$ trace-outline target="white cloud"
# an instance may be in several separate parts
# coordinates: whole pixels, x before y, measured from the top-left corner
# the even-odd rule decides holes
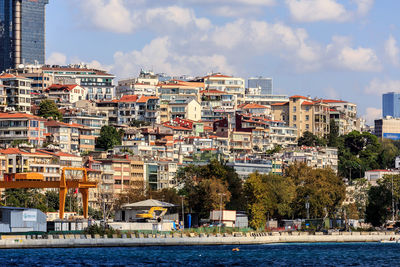
[[[228,73],[233,73],[234,69],[229,65],[224,55],[214,54],[204,56],[196,55],[186,55],[176,50],[171,41],[168,37],[161,37],[153,40],[140,51],[136,50],[127,53],[119,52],[115,53],[114,58],[114,65],[113,70],[121,76],[119,77],[129,77],[137,74],[141,68],[150,69],[155,68],[154,71],[167,73],[171,75],[182,75],[180,74],[195,75],[204,74],[212,70]]]
[[[220,4],[224,5],[227,4],[233,5],[231,4],[238,4],[246,6],[272,6],[276,4],[276,0],[217,0],[219,1],[211,0],[184,0],[184,2],[189,3],[198,3],[203,5],[206,4],[210,4],[214,6],[214,7],[220,5]]]
[[[133,31],[135,26],[132,19],[133,17],[131,13],[124,5],[123,0],[86,0],[84,1],[79,1],[81,7],[84,15],[96,27],[100,29],[118,33],[128,33]]]
[[[374,0],[352,0],[356,5],[356,10],[347,10],[345,6],[341,4],[336,0],[285,0],[293,19],[300,22],[307,22],[328,21],[343,22],[354,18],[358,16],[365,16],[373,6]]]
[[[46,64],[53,65],[66,65],[67,63],[67,56],[65,54],[58,52],[53,52],[53,54],[52,52],[48,58],[47,57]]]
[[[347,14],[346,10],[343,5],[339,4],[334,0],[286,0],[286,3],[293,18],[297,21],[305,22],[326,21],[343,21],[347,19]]]
[[[382,80],[374,78],[365,89],[365,93],[375,95],[382,95],[383,93],[392,92],[400,92],[400,80]]]
[[[370,10],[372,7],[374,3],[374,0],[352,0],[356,3],[357,7],[357,13],[358,15],[363,16],[367,15]]]
[[[171,6],[167,7],[148,9],[145,13],[144,17],[145,17],[146,24],[152,24],[159,25],[156,27],[160,27],[164,28],[170,24],[170,28],[175,27],[179,27],[186,28],[190,26],[194,26],[202,30],[206,30],[211,27],[211,23],[208,19],[204,18],[197,18],[193,10],[176,6]]]
[[[367,109],[366,107],[365,115],[363,116],[366,121],[367,125],[373,125],[375,119],[378,119],[382,117],[382,110],[377,108],[372,107],[368,107]]]
[[[380,71],[382,68],[378,59],[378,58],[373,49],[359,47],[355,49],[350,47],[344,47],[341,51],[338,57],[338,63],[345,68],[355,71],[364,71],[369,72]]]
[[[399,66],[399,47],[397,46],[397,42],[395,38],[391,35],[388,40],[387,39],[384,46],[385,52],[385,53],[391,63],[395,66]]]

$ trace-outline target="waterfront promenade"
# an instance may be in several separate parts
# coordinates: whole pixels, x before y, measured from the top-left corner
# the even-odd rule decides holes
[[[304,232],[294,232],[290,233],[284,232],[274,232],[270,233],[249,233],[242,235],[239,233],[231,235],[217,235],[183,236],[180,234],[138,235],[132,236],[124,234],[119,237],[115,235],[111,238],[105,238],[97,235],[93,236],[87,235],[61,235],[35,236],[31,237],[14,235],[12,236],[2,236],[0,243],[0,249],[23,248],[63,248],[86,247],[118,247],[141,246],[179,246],[202,245],[234,245],[257,244],[290,243],[305,243],[328,242],[378,242],[382,240],[388,240],[394,237],[396,240],[400,239],[400,235],[393,232],[336,232],[328,234],[319,233],[311,234]]]

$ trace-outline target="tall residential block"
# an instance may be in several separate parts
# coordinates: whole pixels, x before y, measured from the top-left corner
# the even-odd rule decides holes
[[[45,5],[48,4],[48,0],[0,0],[0,71],[16,67],[21,64],[44,64],[45,60]]]
[[[400,118],[400,93],[390,92],[382,95],[382,112],[383,117],[390,116],[396,118]]]

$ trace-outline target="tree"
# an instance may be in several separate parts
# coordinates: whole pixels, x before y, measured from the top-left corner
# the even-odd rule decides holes
[[[398,154],[399,156],[399,148],[395,145],[393,141],[389,139],[383,139],[381,143],[382,150],[378,155],[378,161],[380,165],[380,168],[385,169],[390,168],[394,168],[395,159]]]
[[[286,176],[291,179],[292,179],[296,187],[296,196],[293,201],[292,204],[293,213],[295,217],[306,217],[306,213],[305,204],[308,199],[310,208],[310,216],[313,218],[321,218],[328,214],[333,215],[341,205],[345,196],[345,186],[341,178],[335,174],[335,172],[331,169],[313,169],[302,162],[301,164],[295,164],[288,167],[285,171]]]
[[[202,194],[199,185],[203,180],[210,180],[217,179],[227,186],[227,188],[231,195],[230,201],[227,203],[226,208],[234,210],[244,210],[246,207],[243,192],[242,181],[233,168],[221,163],[217,160],[212,160],[209,164],[202,166],[190,165],[179,170],[177,176],[178,183],[182,188],[179,192],[186,196],[192,196],[194,199],[197,195]],[[194,204],[198,201],[195,199],[191,203],[199,208],[201,204]]]
[[[6,189],[3,194],[4,205],[6,202],[8,206],[18,207],[33,208],[39,209],[45,213],[47,210],[46,199],[45,195],[40,193],[37,189]]]
[[[368,170],[381,168],[381,164],[379,158],[380,153],[382,153],[382,146],[376,136],[366,132],[362,133],[357,131],[353,131],[345,135],[340,137],[338,146],[339,166],[339,174],[345,177],[351,178],[351,179],[364,177],[364,172]]]
[[[391,212],[391,192],[385,185],[381,184],[382,185],[371,187],[368,193],[368,204],[366,210],[366,222],[370,223],[374,226],[379,226],[383,225],[386,221]]]
[[[40,102],[39,106],[39,110],[38,112],[39,116],[46,118],[54,118],[52,119],[57,120],[61,121],[62,119],[62,115],[57,106],[53,100],[44,100]]]
[[[303,136],[298,139],[298,146],[325,146],[326,144],[325,140],[315,135],[308,131],[307,131],[303,133]]]
[[[129,126],[133,127],[137,127],[148,126],[150,125],[150,122],[143,121],[137,120],[132,120],[129,122]]]
[[[348,193],[349,197],[353,199],[354,203],[354,207],[355,207],[358,214],[357,218],[354,217],[357,217],[353,215],[354,219],[358,219],[365,218],[366,206],[367,206],[368,198],[368,192],[370,188],[370,186],[367,180],[363,178],[359,178],[361,179],[357,179],[353,182],[351,187],[347,190],[347,195]],[[351,218],[350,215],[349,218]]]
[[[96,146],[105,150],[111,149],[118,145],[121,145],[122,141],[122,136],[121,136],[123,132],[119,131],[117,131],[115,127],[111,126],[103,126],[101,129],[99,138],[96,141]]]
[[[292,214],[291,203],[295,195],[295,189],[293,181],[285,177],[273,174],[263,175],[256,173],[252,173],[249,177],[244,185],[250,219],[250,225],[255,228],[262,228],[265,226],[267,215],[273,218],[287,218]]]
[[[330,147],[337,147],[339,143],[339,127],[334,119],[331,119],[330,122],[330,131],[327,138],[327,145]]]

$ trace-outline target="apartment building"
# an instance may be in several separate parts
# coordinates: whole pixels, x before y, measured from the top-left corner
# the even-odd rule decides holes
[[[255,116],[251,114],[236,114],[236,130],[239,131],[251,132],[252,134],[253,150],[256,152],[265,152],[268,150],[272,149],[277,145],[284,147],[293,146],[297,145],[297,130],[295,127],[291,127],[287,126],[285,122],[281,121],[271,120],[264,117]]]
[[[118,85],[116,88],[116,98],[120,98],[125,95],[140,95],[155,96],[157,92],[157,86],[159,82],[158,75],[156,75],[150,71],[141,70],[139,76],[136,78],[126,79],[118,81]]]
[[[180,97],[170,101],[168,104],[169,112],[168,110],[169,115],[169,119],[173,119],[177,118],[186,119],[190,120],[197,121],[201,120],[201,111],[202,109],[200,104],[196,99],[192,98],[180,98]]]
[[[302,136],[304,132],[308,131],[321,137],[326,135],[329,133],[330,111],[329,105],[321,100],[313,100],[307,97],[296,95],[290,97],[288,102],[280,103],[276,103],[271,105],[273,116],[275,120],[282,120],[292,127],[296,127],[298,136]]]
[[[24,77],[6,73],[2,73],[0,76],[0,80],[2,83],[4,91],[7,97],[7,109],[10,110],[23,112],[30,113],[31,109],[31,80]],[[0,103],[3,107],[5,104],[4,102]],[[4,101],[4,97],[0,98]]]
[[[234,114],[237,108],[237,95],[235,94],[217,90],[213,89],[208,89],[200,92],[201,94],[201,102],[202,112],[201,116],[202,120],[210,121],[219,120],[223,118]]]
[[[67,123],[77,124],[85,126],[85,133],[89,133],[89,131],[93,130],[94,136],[97,137],[100,135],[101,128],[106,125],[108,125],[107,115],[103,113],[97,112],[99,113],[90,113],[83,110],[77,109],[65,109],[64,112],[63,117],[63,121]]]
[[[77,64],[78,65],[58,66],[42,66],[41,71],[46,74],[48,74],[53,77],[54,83],[65,84],[77,84],[86,89],[88,100],[111,100],[115,98],[115,87],[113,84],[114,75],[110,74],[103,70],[92,69],[85,65]]]
[[[0,80],[0,112],[4,112],[6,111],[7,103],[7,96],[6,92],[5,85],[4,86],[2,80]]]
[[[281,175],[283,171],[282,170],[283,165],[281,159],[270,158],[272,159],[237,159],[233,162],[228,162],[227,165],[234,168],[240,178],[244,180],[248,178],[250,174],[257,172],[260,174],[276,174]]]
[[[118,124],[128,124],[132,121],[143,121],[153,123],[160,123],[160,114],[159,109],[160,105],[159,102],[159,98],[155,96],[149,96],[127,95],[123,95],[118,102]]]
[[[319,168],[323,169],[326,168],[330,168],[337,173],[338,169],[338,152],[337,148],[323,147],[294,147],[292,148],[287,148],[283,154],[283,158],[282,156],[283,161],[286,165],[291,164],[297,162],[305,163],[309,166],[313,168]]]
[[[254,116],[258,116],[272,118],[271,112],[271,108],[272,107],[263,105],[255,104],[242,104],[238,106],[238,110],[236,110],[240,113],[248,114],[252,114]]]
[[[45,123],[45,119],[32,115],[24,113],[17,113],[11,112],[9,113],[0,113],[0,145],[4,146],[9,145],[15,141],[25,141],[35,146],[42,146],[45,139],[46,129],[44,123]]]
[[[47,140],[48,142],[55,145],[59,147],[62,152],[73,153],[77,153],[85,151],[94,151],[94,130],[79,124],[71,123],[65,123],[51,120],[44,123],[48,131]]]
[[[82,87],[76,84],[64,84],[66,85],[58,84],[53,84],[46,89],[45,90],[46,94],[48,98],[55,101],[55,103],[59,105],[72,104],[78,101],[86,99],[87,95],[86,90]]]
[[[346,101],[338,100],[322,99],[322,102],[329,105],[330,111],[330,119],[334,119],[339,129],[339,134],[344,135],[349,133],[354,130],[361,131],[362,124],[361,119],[357,118],[357,105]]]
[[[146,182],[151,190],[160,190],[166,188],[173,188],[177,186],[176,176],[177,170],[177,162],[169,161],[158,161],[156,162],[146,163]]]
[[[195,98],[200,103],[200,91],[204,90],[205,86],[203,82],[192,82],[177,80],[169,80],[171,81],[161,82],[157,85],[157,96],[159,96],[161,102],[168,102],[178,97],[182,99],[185,98]]]
[[[39,152],[32,148],[30,149],[8,148],[0,150],[0,155],[6,155],[7,159],[7,172],[10,173],[33,172],[41,173],[46,181],[58,181],[60,178],[60,165],[58,160],[51,155]]]
[[[245,80],[242,78],[235,77],[219,74],[221,73],[217,73],[210,75],[206,76],[201,79],[205,84],[205,89],[223,91],[227,93],[233,94],[237,96],[237,103],[240,104],[244,103],[245,97]]]

